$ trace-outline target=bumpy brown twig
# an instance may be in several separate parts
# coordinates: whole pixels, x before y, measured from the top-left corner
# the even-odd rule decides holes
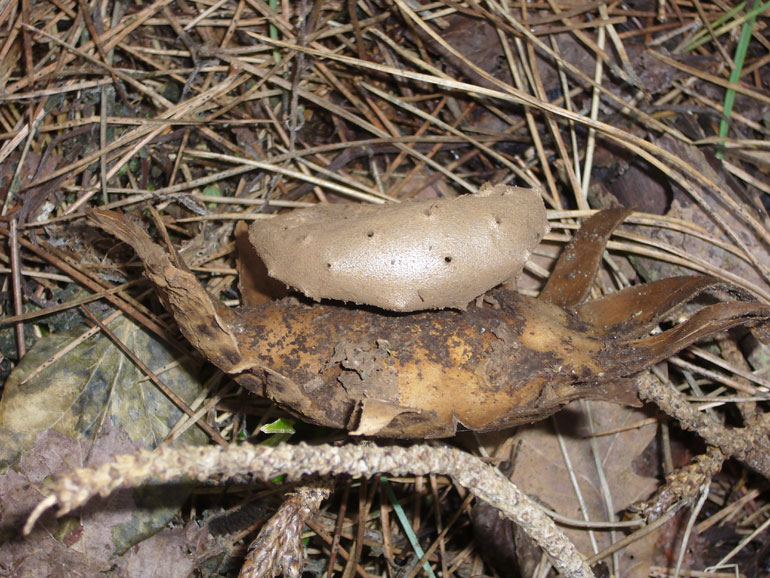
[[[658,519],[680,501],[697,498],[702,488],[715,474],[719,472],[725,459],[725,455],[718,448],[710,447],[707,453],[695,457],[692,462],[666,476],[666,484],[659,489],[654,496],[647,501],[639,503],[633,506],[633,510],[640,512],[649,523]]]
[[[438,474],[448,475],[479,498],[497,508],[526,532],[550,555],[556,568],[564,575],[575,578],[593,578],[593,574],[585,559],[545,513],[497,469],[458,449],[417,444],[409,448],[351,444],[339,447],[327,445],[311,446],[305,444],[270,447],[245,445],[224,448],[214,447],[159,448],[153,452],[143,451],[136,454],[119,456],[114,462],[95,468],[80,469],[59,479],[53,486],[51,495],[38,505],[25,526],[25,532],[29,532],[37,519],[47,509],[58,504],[60,516],[66,514],[97,494],[104,496],[121,486],[136,486],[150,479],[157,483],[187,478],[208,481],[248,473],[257,479],[266,480],[285,473],[289,479],[298,479],[308,474],[372,476],[378,473],[389,473],[397,476]]]
[[[663,384],[652,375],[648,373],[640,376],[637,382],[639,395],[643,400],[655,403],[667,414],[677,419],[682,428],[696,432],[710,445],[717,447],[728,457],[735,457],[770,480],[770,455],[767,430],[760,425],[753,425],[743,428],[727,428],[711,419],[708,415],[699,412],[687,401],[686,397],[674,389]]]
[[[305,524],[318,510],[322,502],[330,493],[329,487],[305,486],[299,488],[286,499],[279,509],[263,527],[249,547],[246,558],[239,574],[239,578],[262,578],[267,576],[274,577],[282,574],[286,578],[300,578],[303,568],[303,551],[301,539],[301,533]]]

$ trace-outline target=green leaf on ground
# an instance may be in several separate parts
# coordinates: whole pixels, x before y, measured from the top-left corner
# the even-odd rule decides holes
[[[113,455],[100,440],[110,432],[119,432],[124,442],[119,453],[140,448],[155,448],[183,414],[105,335],[99,334],[88,339],[35,375],[37,368],[83,333],[87,328],[81,326],[75,329],[46,336],[29,351],[8,378],[0,405],[0,467],[7,469],[0,477],[0,489],[7,475],[15,473],[26,477],[24,456],[35,448],[35,463],[56,461],[61,467],[51,467],[49,475],[110,459]],[[126,318],[118,318],[109,324],[111,331],[173,391],[188,403],[192,402],[202,391],[197,368],[190,360],[178,360],[179,355]],[[118,554],[164,527],[176,513],[188,494],[177,486],[140,489],[132,493],[128,515],[114,520],[109,529],[111,536],[107,542],[111,554]],[[205,444],[207,438],[198,428],[190,428],[178,439],[180,444]],[[40,436],[54,432],[69,443],[48,444],[43,451],[36,442]]]

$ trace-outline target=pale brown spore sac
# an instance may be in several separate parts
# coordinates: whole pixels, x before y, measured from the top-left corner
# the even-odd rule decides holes
[[[469,302],[497,285],[515,278],[548,229],[545,209],[539,191],[498,185],[483,187],[478,194],[455,198],[384,205],[330,204],[295,211],[252,225],[249,239],[267,266],[270,275],[315,300],[334,299],[401,312],[450,308],[465,310]]]

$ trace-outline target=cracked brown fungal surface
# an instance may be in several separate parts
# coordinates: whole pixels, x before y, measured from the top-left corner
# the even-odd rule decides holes
[[[447,310],[400,315],[326,304],[307,306],[290,299],[238,316],[248,339],[240,341],[242,356],[265,363],[309,394],[323,418],[348,403],[372,400],[387,403],[400,418],[378,431],[380,435],[401,436],[405,430],[420,438],[453,434],[456,421],[471,429],[483,430],[518,423],[517,414],[546,410],[558,396],[591,395],[578,386],[574,391],[570,384],[601,369],[590,359],[597,354],[603,342],[584,334],[564,334],[562,310],[501,290],[493,294],[501,304],[500,309],[473,307],[465,312]],[[325,423],[355,429],[359,423]],[[543,383],[549,383],[548,395],[543,395]],[[548,311],[556,313],[553,319],[547,319]],[[278,393],[267,394],[280,402]]]
[[[764,323],[770,316],[770,306],[752,301],[733,301],[704,307],[688,320],[656,336],[648,333],[668,314],[702,292],[727,287],[718,279],[701,276],[671,278],[631,288],[584,304],[609,235],[629,212],[612,208],[587,220],[566,248],[538,300],[498,287],[489,294],[491,305],[473,305],[463,311],[452,309],[402,313],[330,302],[309,304],[293,297],[233,311],[212,300],[191,274],[178,268],[138,225],[115,213],[94,212],[91,219],[133,246],[183,333],[201,353],[248,389],[272,400],[307,421],[364,435],[409,438],[431,438],[453,436],[458,426],[482,432],[539,420],[552,414],[573,399],[590,398],[637,404],[633,375],[703,337],[737,325]],[[750,296],[734,291],[735,296],[747,300]]]

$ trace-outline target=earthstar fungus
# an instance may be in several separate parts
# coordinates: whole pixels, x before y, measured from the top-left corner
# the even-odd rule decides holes
[[[313,303],[290,297],[258,306],[232,310],[210,297],[191,272],[161,249],[140,226],[114,211],[93,211],[90,220],[132,246],[144,264],[146,273],[186,337],[205,357],[253,393],[269,398],[306,421],[363,435],[406,438],[432,438],[452,436],[459,426],[482,432],[535,421],[551,415],[573,399],[588,398],[638,404],[633,387],[634,375],[700,339],[737,325],[762,323],[770,319],[770,307],[718,279],[705,276],[681,276],[636,286],[584,304],[611,232],[630,212],[624,209],[603,210],[587,220],[564,251],[539,299],[527,297],[502,287],[490,290],[488,303],[455,309],[401,313],[329,302]],[[671,312],[704,291],[727,293],[736,300],[703,307],[686,321],[654,336],[649,332]],[[465,307],[469,296],[464,293],[461,299],[439,299],[435,307]],[[335,298],[377,304],[373,298],[336,294]],[[510,256],[517,271],[522,254],[532,250],[525,248]],[[399,307],[409,310],[416,301],[398,299]],[[303,288],[313,298],[329,297]],[[367,228],[351,227],[357,236]],[[531,231],[525,239],[538,236]]]

